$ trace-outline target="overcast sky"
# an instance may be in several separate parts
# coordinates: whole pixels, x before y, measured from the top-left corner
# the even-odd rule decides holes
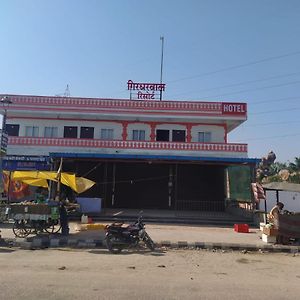
[[[248,121],[229,135],[229,142],[249,143],[249,157],[263,157],[272,149],[276,154],[278,162],[292,161],[300,155],[300,1],[294,0],[161,0],[112,0],[108,1],[96,0],[0,0],[0,35],[1,39],[0,56],[0,94],[63,95],[68,83],[71,96],[90,97],[129,98],[126,82],[130,79],[136,82],[160,82],[161,45],[160,36],[164,36],[164,58],[163,81],[166,85],[165,100],[182,100],[244,102],[248,103]]]

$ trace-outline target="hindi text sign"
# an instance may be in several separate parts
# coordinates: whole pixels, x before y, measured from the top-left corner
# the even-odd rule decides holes
[[[128,80],[127,85],[127,87],[130,92],[133,91],[137,91],[137,99],[140,100],[155,100],[155,96],[156,96],[158,92],[160,93],[165,90],[165,84],[159,83],[136,83],[131,80]]]

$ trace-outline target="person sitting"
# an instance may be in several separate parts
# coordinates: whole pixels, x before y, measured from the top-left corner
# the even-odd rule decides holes
[[[40,204],[45,203],[46,201],[46,190],[40,187],[36,189],[35,198],[35,203]]]

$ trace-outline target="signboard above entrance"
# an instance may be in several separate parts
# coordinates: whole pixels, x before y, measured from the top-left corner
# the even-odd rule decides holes
[[[165,91],[165,86],[167,85],[160,83],[136,83],[131,80],[127,80],[127,87],[130,92],[130,99],[132,96],[132,90],[137,91],[136,94],[137,100],[154,100],[158,99],[155,97],[159,96],[162,91]]]

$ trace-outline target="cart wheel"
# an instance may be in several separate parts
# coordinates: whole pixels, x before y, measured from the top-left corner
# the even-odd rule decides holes
[[[50,234],[54,234],[59,232],[61,230],[61,226],[59,221],[56,222],[56,221],[52,222],[51,222],[48,227],[45,228],[45,231]]]
[[[26,228],[26,226],[23,220],[16,220],[13,226],[13,231],[16,237],[18,237],[22,238],[26,237],[30,234],[31,230]]]

